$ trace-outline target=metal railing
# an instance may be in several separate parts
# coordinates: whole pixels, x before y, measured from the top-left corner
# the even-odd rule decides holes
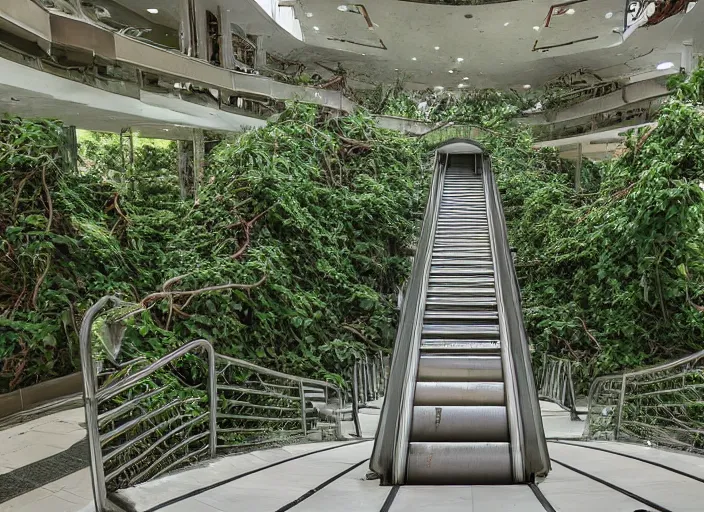
[[[576,396],[573,376],[573,372],[579,371],[581,367],[580,363],[546,354],[543,354],[541,369],[537,376],[538,391],[539,399],[553,402],[569,412],[571,420],[576,421],[580,420],[576,402]]]
[[[704,350],[691,355],[662,365],[617,375],[598,377],[592,383],[589,394],[586,436],[593,439],[629,440],[638,439],[673,448],[704,453]]]
[[[91,473],[96,510],[102,512],[109,508],[108,493],[157,478],[165,473],[226,452],[241,450],[272,443],[299,439],[322,440],[327,438],[342,439],[341,420],[345,409],[347,391],[354,395],[354,406],[350,412],[383,394],[385,379],[384,360],[382,354],[356,362],[351,374],[360,392],[344,390],[332,383],[290,375],[216,353],[208,340],[195,340],[155,361],[148,361],[143,356],[121,363],[122,340],[126,327],[124,320],[146,310],[141,305],[124,303],[115,297],[104,297],[89,309],[83,319],[80,332],[80,346],[83,371],[85,411],[91,459]],[[356,417],[357,436],[362,436]]]

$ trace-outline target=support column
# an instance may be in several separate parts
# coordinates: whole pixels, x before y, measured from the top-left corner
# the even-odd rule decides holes
[[[264,47],[264,36],[260,35],[254,36],[254,40],[256,47],[254,69],[262,69],[266,67],[267,63],[267,56],[266,51]]]
[[[226,69],[235,69],[235,58],[232,43],[232,37],[233,33],[232,28],[232,15],[229,9],[219,7],[219,16],[221,40],[220,43],[220,54],[222,67]]]
[[[134,142],[132,128],[126,128],[121,131],[120,136],[120,140],[121,160],[123,172],[123,178],[127,183],[127,187],[130,192],[134,192],[136,187],[134,172]],[[126,148],[124,143],[125,139],[127,140]]]
[[[62,149],[62,159],[64,172],[72,174],[78,174],[78,147],[76,127],[74,126],[63,126],[64,143]]]
[[[177,144],[178,160],[177,158],[180,195],[182,200],[185,200],[193,195],[193,182],[192,180],[194,175],[193,170],[193,140],[179,140]]]
[[[193,188],[193,195],[195,200],[198,200],[199,191],[204,179],[205,153],[205,147],[204,134],[203,130],[194,129],[193,134],[193,173],[194,171],[193,180],[194,185]]]
[[[195,33],[195,57],[208,61],[209,57],[207,47],[208,34],[206,10],[202,3],[203,2],[195,2],[193,10],[194,14],[193,18],[194,20],[193,29]]]
[[[199,189],[203,182],[205,158],[205,153],[204,134],[203,130],[193,129],[191,140],[179,140],[177,145],[178,157],[177,161],[178,167],[179,184],[181,199],[184,200],[191,198],[197,201]]]
[[[193,5],[192,0],[179,0],[179,5],[178,3],[180,20],[179,30],[180,40],[180,52],[188,56],[195,56],[195,52],[193,26]]]
[[[579,142],[577,150],[577,160],[575,172],[575,191],[578,195],[581,191],[581,179],[582,157],[582,143]]]
[[[681,59],[681,69],[683,69],[687,75],[690,75],[696,66],[696,63],[694,62],[693,41],[687,41],[683,43]]]

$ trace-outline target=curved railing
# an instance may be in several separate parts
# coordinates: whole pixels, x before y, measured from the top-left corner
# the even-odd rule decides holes
[[[536,380],[538,388],[539,399],[550,401],[558,405],[570,413],[571,420],[576,421],[580,420],[579,414],[584,414],[586,411],[578,411],[576,401],[576,393],[574,383],[574,372],[583,373],[583,366],[578,362],[558,357],[545,353],[543,356],[540,371],[536,373]]]
[[[588,402],[588,416],[586,436],[593,439],[606,439],[619,440],[640,439],[668,447],[704,453],[704,350],[668,363],[646,369],[596,378],[591,385]]]
[[[290,375],[217,353],[206,339],[192,341],[155,361],[149,361],[142,357],[124,362],[119,360],[126,319],[145,310],[142,305],[124,303],[115,297],[104,297],[88,310],[81,325],[80,341],[86,420],[91,459],[91,471],[96,510],[100,512],[107,509],[108,493],[154,479],[168,472],[224,452],[231,452],[282,441],[342,439],[341,424],[343,414],[351,414],[355,422],[357,436],[361,437],[357,408],[381,396],[385,382],[384,360],[382,354],[357,361],[351,372],[355,385],[349,391],[329,382]],[[346,409],[347,392],[352,393],[352,405]]]

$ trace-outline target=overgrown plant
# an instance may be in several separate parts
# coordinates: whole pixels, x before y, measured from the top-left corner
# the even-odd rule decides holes
[[[116,294],[129,301],[147,301],[152,308],[128,327],[124,346],[154,358],[193,338],[210,338],[220,352],[295,373],[332,379],[367,349],[390,348],[396,327],[396,294],[409,270],[408,258],[425,200],[428,175],[421,167],[421,145],[413,139],[377,128],[366,114],[328,120],[313,107],[293,104],[276,123],[220,143],[210,154],[206,174],[196,202],[179,200],[173,147],[136,144],[134,179],[125,181],[117,136],[83,137],[83,163],[80,175],[64,175],[60,170],[60,127],[58,123],[5,120],[0,126],[0,141],[9,148],[0,159],[0,248],[0,357],[3,361],[0,390],[5,391],[78,370],[77,326],[85,309],[103,294]],[[229,284],[245,286],[188,296],[177,292]],[[153,300],[147,297],[163,288],[176,293]]]

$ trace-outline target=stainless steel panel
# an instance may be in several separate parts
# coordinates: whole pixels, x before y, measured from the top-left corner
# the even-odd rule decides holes
[[[498,338],[499,334],[499,329],[498,325],[449,325],[445,324],[437,325],[433,325],[423,324],[422,336],[429,336],[441,338],[452,338],[463,339],[467,338],[474,339],[485,339]]]
[[[500,357],[470,355],[462,357],[439,356],[423,355],[420,359],[417,380],[421,382],[425,381],[434,382],[442,381],[479,382],[502,382],[503,375]]]
[[[474,353],[484,353],[495,354],[500,352],[500,342],[497,340],[451,340],[429,339],[424,339],[421,343],[421,350],[425,353],[454,353],[466,355],[468,350]]]
[[[408,456],[407,479],[408,484],[452,485],[471,484],[507,484],[512,482],[512,475],[508,443],[410,443]]]
[[[479,406],[484,405],[505,405],[504,382],[416,382],[414,405],[442,406],[447,405]]]
[[[509,438],[506,412],[506,408],[501,406],[487,406],[473,407],[451,406],[436,407],[430,406],[414,406],[411,434],[411,442],[508,442]]]

